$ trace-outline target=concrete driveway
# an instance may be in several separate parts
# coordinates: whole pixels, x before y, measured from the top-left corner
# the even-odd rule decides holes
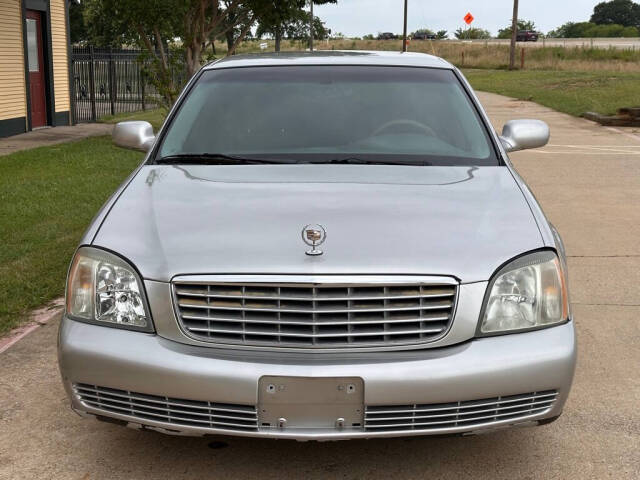
[[[37,478],[91,479],[260,478],[519,478],[640,478],[640,134],[608,129],[528,103],[493,95],[480,95],[497,128],[509,118],[532,117],[546,120],[552,127],[552,143],[544,149],[513,154],[513,160],[564,237],[569,255],[573,308],[579,335],[580,354],[574,387],[563,416],[556,423],[532,429],[519,429],[466,438],[421,438],[320,443],[304,443],[227,438],[183,438],[133,430],[80,418],[70,411],[58,375],[55,352],[56,323],[41,328],[0,356],[0,479]]]

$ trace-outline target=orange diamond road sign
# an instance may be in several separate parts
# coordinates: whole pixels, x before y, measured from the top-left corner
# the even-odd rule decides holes
[[[474,16],[469,12],[465,15],[464,20],[469,26],[473,21],[474,19]]]

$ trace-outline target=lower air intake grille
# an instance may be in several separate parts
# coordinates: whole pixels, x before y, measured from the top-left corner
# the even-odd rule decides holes
[[[546,391],[471,401],[465,401],[440,404],[418,405],[367,406],[365,413],[365,431],[429,430],[479,426],[509,420],[515,420],[545,412],[552,408],[557,396],[557,391]]]
[[[77,396],[85,405],[104,411],[137,418],[141,420],[147,420],[177,425],[241,431],[257,431],[257,414],[254,406],[226,404],[180,399],[151,395],[84,384],[75,384],[74,389]]]
[[[273,347],[330,348],[387,347],[428,343],[442,337],[450,326],[453,316],[457,292],[455,283],[430,283],[428,278],[424,283],[402,277],[384,278],[374,281],[357,278],[348,283],[338,277],[328,278],[324,281],[308,282],[302,277],[299,282],[230,282],[175,280],[173,288],[179,321],[185,332],[196,339],[215,343]]]

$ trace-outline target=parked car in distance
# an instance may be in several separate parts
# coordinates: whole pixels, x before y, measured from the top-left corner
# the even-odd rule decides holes
[[[437,35],[424,32],[417,32],[412,36],[412,40],[435,40],[437,39]]]
[[[399,37],[398,36],[391,32],[382,32],[384,33],[379,33],[377,39],[380,40],[389,40],[396,39]]]
[[[516,40],[519,42],[537,42],[540,34],[538,32],[532,31],[518,31],[516,36]]]
[[[117,123],[113,135],[116,145],[148,152],[143,162],[104,205],[87,230],[71,261],[58,344],[60,373],[74,412],[135,428],[184,435],[233,435],[306,440],[477,433],[508,427],[546,424],[560,416],[571,386],[576,360],[576,344],[567,288],[567,266],[562,240],[507,157],[509,152],[546,145],[550,134],[546,123],[530,119],[509,121],[498,136],[461,71],[442,59],[420,53],[327,52],[234,56],[205,65],[188,83],[157,136],[147,121]]]

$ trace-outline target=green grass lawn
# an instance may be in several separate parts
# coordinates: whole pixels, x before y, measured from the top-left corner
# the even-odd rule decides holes
[[[558,111],[578,116],[588,111],[592,111],[604,114],[614,114],[619,107],[631,107],[640,105],[640,73],[594,71],[590,72],[544,71],[516,71],[471,69],[464,72],[474,89],[495,93],[525,100],[530,100]]]
[[[97,137],[71,143],[33,149],[0,157],[0,259],[0,335],[22,322],[27,311],[63,294],[67,268],[79,240],[92,218],[114,190],[142,160],[144,154],[113,147],[110,137]]]

